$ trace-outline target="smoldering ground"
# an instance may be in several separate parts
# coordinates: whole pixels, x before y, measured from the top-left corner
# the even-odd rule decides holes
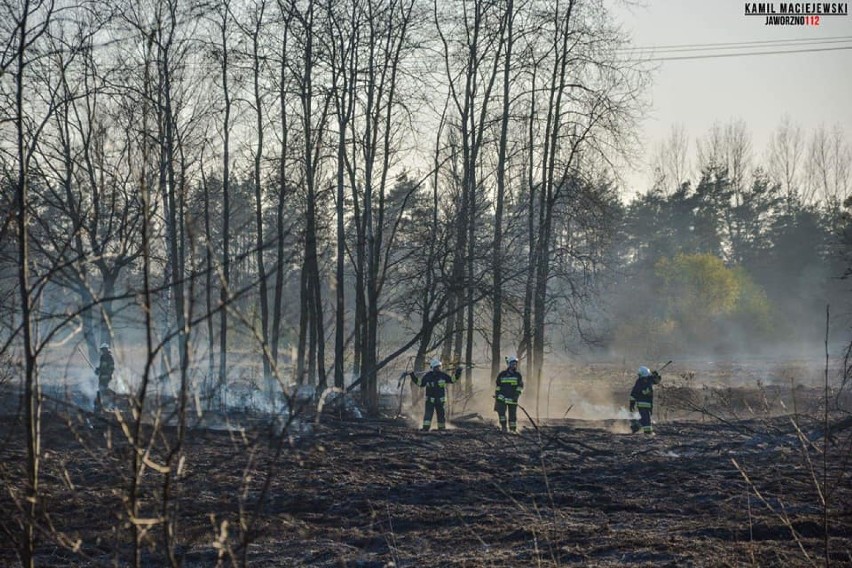
[[[817,361],[699,360],[677,361],[665,370],[657,394],[657,439],[628,434],[627,404],[636,369],[626,362],[557,362],[545,369],[540,384],[526,376],[521,403],[532,419],[519,412],[520,434],[506,437],[499,432],[493,407],[494,379],[486,369],[473,369],[470,393],[463,380],[448,390],[449,431],[441,435],[419,433],[423,391],[400,379],[401,370],[389,369],[380,377],[384,419],[354,419],[333,402],[303,420],[279,420],[277,429],[248,417],[266,414],[261,392],[242,397],[231,413],[207,413],[196,421],[185,441],[179,473],[144,472],[142,486],[153,519],[167,498],[182,526],[171,546],[186,564],[214,564],[222,551],[245,550],[250,565],[381,566],[649,565],[804,564],[827,553],[833,565],[851,565],[850,546],[848,463],[850,427],[823,438],[816,417],[825,399],[818,380],[825,370]],[[43,414],[43,504],[50,516],[39,551],[40,566],[120,562],[132,557],[133,542],[119,497],[128,491],[129,444],[120,432],[132,415],[126,410],[94,418],[81,406],[45,406]],[[18,405],[4,403],[0,477],[7,490],[0,499],[4,519],[19,519],[25,445]],[[86,366],[65,364],[44,367],[45,388],[91,396],[97,380]],[[155,527],[143,540],[145,565],[157,565],[168,556]],[[822,508],[813,470],[823,457],[830,498]],[[138,363],[118,348],[118,376],[136,374]],[[244,389],[252,388],[251,358],[245,358],[239,372]],[[174,426],[161,422],[159,436],[170,440]],[[1,561],[14,559],[13,543],[0,550]],[[154,446],[150,460],[165,459],[167,449]],[[222,531],[225,521],[230,527],[253,526],[252,532]],[[166,475],[172,480],[168,496],[158,491]],[[116,386],[131,393],[138,383],[122,380]],[[832,385],[841,363],[831,361]]]
[[[464,420],[443,435],[421,433],[404,420],[346,420],[329,411],[298,444],[251,427],[238,431],[193,430],[185,441],[179,468],[169,474],[147,469],[137,490],[144,495],[140,511],[155,524],[141,534],[143,566],[165,565],[171,552],[183,565],[213,565],[242,557],[249,566],[498,566],[807,565],[827,557],[833,566],[851,566],[848,511],[852,501],[848,480],[849,430],[839,430],[823,449],[819,422],[801,416],[795,428],[788,417],[731,421],[661,421],[657,437],[614,435],[591,420],[543,419],[514,436],[503,435],[488,421]],[[47,410],[43,416],[43,508],[50,516],[40,534],[37,561],[40,566],[127,564],[133,558],[133,530],[121,501],[128,493],[129,447],[113,414],[86,426],[72,413]],[[0,414],[6,441],[0,448],[0,478],[8,489],[19,488],[25,447],[22,424],[14,415]],[[166,502],[179,519],[173,539],[164,545],[157,515]],[[20,515],[15,491],[3,491],[0,500],[4,528]],[[616,396],[610,406],[601,397],[584,410],[590,418],[618,415]],[[830,489],[825,509],[811,467],[822,463]],[[0,547],[0,563],[14,562],[13,540]],[[155,463],[165,457],[155,446],[147,459]],[[564,401],[554,399],[550,407],[564,413]],[[168,494],[161,492],[166,474],[170,478]],[[171,437],[171,428],[165,426],[160,435]]]
[[[702,420],[709,416],[754,419],[784,415],[795,411],[816,411],[825,380],[825,361],[815,357],[786,360],[780,358],[726,359],[703,357],[673,363],[663,371],[663,382],[655,389],[657,404],[654,420]],[[617,434],[629,434],[629,419],[636,417],[628,411],[629,395],[636,378],[636,367],[609,362],[562,362],[544,367],[540,384],[525,377],[525,388],[519,402],[533,420],[540,423],[556,420],[575,420],[587,427],[601,428]],[[497,415],[494,409],[494,379],[484,369],[473,369],[471,390],[462,382],[447,389],[449,425],[457,416],[475,417],[483,422],[497,427]],[[422,394],[416,386],[408,384],[396,392],[389,388],[388,393],[404,396],[401,407],[413,427],[420,427],[423,411]],[[827,370],[833,384],[838,385],[843,368],[841,359],[832,359]],[[520,409],[518,415],[520,427],[528,427],[532,423]],[[840,394],[846,401],[850,393],[841,390]]]
[[[824,364],[817,357],[792,359],[770,358],[723,358],[704,356],[675,362],[665,370],[663,383],[657,389],[660,406],[656,419],[698,419],[702,408],[715,405],[717,411],[724,412],[725,398],[731,398],[733,391],[744,390],[738,399],[750,401],[738,415],[745,417],[788,412],[797,405],[795,395],[803,390],[819,388],[824,381]],[[635,379],[635,366],[642,363],[654,364],[639,358],[633,365],[625,358],[619,363],[608,361],[584,361],[550,357],[539,382],[525,375],[525,388],[520,403],[533,420],[540,422],[551,420],[578,420],[620,433],[628,433],[626,425],[631,416],[627,409],[629,393]],[[235,352],[229,356],[232,365],[227,389],[213,401],[209,392],[215,381],[199,365],[190,367],[187,374],[190,400],[194,411],[200,412],[216,407],[221,410],[272,416],[285,410],[283,391],[315,399],[321,394],[315,389],[309,392],[285,380],[275,381],[271,392],[263,381],[260,361],[254,354]],[[75,346],[65,345],[58,349],[45,351],[51,356],[42,367],[42,387],[46,394],[71,402],[85,409],[91,409],[97,392],[97,377]],[[473,416],[496,427],[496,414],[494,410],[494,379],[487,368],[477,367],[471,370],[472,380],[468,386],[464,374],[459,383],[448,388],[447,408],[450,428],[456,416]],[[390,367],[380,373],[379,388],[383,414],[387,416],[401,415],[408,418],[412,427],[420,427],[423,413],[423,392],[406,377],[400,381],[401,369]],[[115,349],[116,371],[110,387],[120,398],[139,391],[145,364],[145,354],[131,346],[117,345]],[[158,397],[174,398],[180,387],[179,371],[158,365],[149,370],[149,392]],[[345,396],[350,408],[357,408],[357,391]],[[831,376],[840,372],[840,361],[832,360]],[[520,425],[530,425],[526,414],[518,411]],[[192,360],[206,360],[206,354],[198,352]],[[332,403],[327,410],[338,407],[338,403]],[[745,391],[757,393],[746,397]]]

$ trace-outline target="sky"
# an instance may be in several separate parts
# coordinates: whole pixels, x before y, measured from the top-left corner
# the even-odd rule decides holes
[[[651,174],[647,165],[653,148],[669,135],[673,125],[682,125],[690,139],[690,154],[694,155],[696,137],[703,137],[715,123],[723,124],[742,119],[751,135],[755,158],[761,160],[773,134],[786,114],[808,134],[821,124],[831,128],[838,124],[844,131],[848,142],[852,145],[852,16],[822,16],[818,26],[765,26],[766,16],[744,16],[746,2],[730,0],[643,0],[643,4],[625,7],[622,0],[613,0],[615,16],[640,48],[663,46],[796,40],[801,45],[794,47],[755,43],[728,49],[681,52],[656,51],[656,58],[726,53],[763,52],[847,47],[841,50],[658,61],[649,95],[650,107],[639,134],[645,153],[634,166],[622,172],[627,184],[643,192],[650,187]],[[774,9],[780,12],[781,1],[774,1]]]

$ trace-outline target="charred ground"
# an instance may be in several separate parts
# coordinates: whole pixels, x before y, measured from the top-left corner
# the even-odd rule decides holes
[[[849,478],[850,438],[849,418],[836,414],[825,456],[822,423],[803,414],[745,419],[712,418],[661,423],[656,438],[620,434],[624,424],[614,421],[557,420],[534,425],[527,420],[519,435],[501,435],[490,421],[471,414],[447,432],[420,433],[405,420],[346,420],[330,417],[291,424],[284,436],[266,422],[222,431],[197,427],[187,432],[179,473],[168,478],[149,468],[142,479],[140,516],[152,521],[142,539],[142,565],[159,566],[169,563],[162,526],[155,523],[167,513],[177,520],[171,546],[175,560],[188,567],[238,563],[260,566],[652,566],[823,565],[852,565],[852,489]],[[44,566],[128,565],[133,554],[126,499],[130,480],[129,449],[118,414],[96,416],[47,401],[42,421],[43,453],[38,564]],[[0,565],[16,562],[15,545],[23,512],[24,449],[22,420],[12,404],[6,404],[2,419],[0,522],[4,533]],[[176,431],[167,425],[153,447],[167,448]],[[164,461],[162,448],[151,452],[152,464]]]

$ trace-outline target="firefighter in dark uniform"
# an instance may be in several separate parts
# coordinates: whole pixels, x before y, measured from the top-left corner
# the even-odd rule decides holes
[[[100,347],[100,357],[99,366],[94,370],[98,378],[98,391],[95,403],[95,409],[100,411],[103,407],[103,401],[105,400],[109,385],[111,381],[114,370],[114,359],[110,351],[109,345],[103,342]]]
[[[503,432],[509,431],[514,433],[517,429],[517,413],[518,401],[523,389],[523,382],[521,374],[517,369],[518,359],[514,356],[510,356],[506,359],[508,368],[499,373],[496,379],[495,404],[494,409],[498,414],[499,421]],[[508,408],[508,429],[506,412]]]
[[[640,417],[638,424],[635,420],[631,422],[631,429],[633,433],[638,432],[640,428],[645,434],[650,435],[654,434],[651,419],[653,408],[653,386],[661,382],[661,377],[657,371],[652,371],[647,367],[643,366],[638,369],[638,376],[634,386],[630,394],[629,405],[630,412],[634,412],[638,409]]]
[[[430,431],[433,413],[437,411],[437,430],[446,430],[446,416],[445,412],[446,396],[446,385],[456,383],[461,376],[462,368],[457,368],[453,377],[441,371],[441,361],[432,358],[429,371],[419,377],[413,372],[410,375],[414,384],[426,388],[425,397],[425,411],[422,426],[423,431]]]

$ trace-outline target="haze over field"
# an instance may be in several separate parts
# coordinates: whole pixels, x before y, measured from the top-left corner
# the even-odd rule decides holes
[[[852,35],[848,16],[826,17],[820,26],[778,29],[743,14],[743,3],[664,0],[643,8],[599,0],[79,0],[61,3],[23,0],[0,10],[0,256],[0,542],[0,564],[241,565],[415,566],[815,563],[849,564],[848,509],[852,248]],[[631,435],[630,398],[642,365],[658,370],[669,361],[653,400],[640,400],[643,437]],[[434,359],[460,379],[445,393],[438,374],[427,392],[417,386]],[[431,436],[423,408],[439,407],[446,393],[449,431]],[[523,379],[505,374],[505,393],[494,386],[514,356]],[[491,521],[516,512],[530,530]],[[698,538],[714,553],[699,560],[688,545]],[[454,514],[453,539],[431,529]],[[503,437],[496,409],[510,413]],[[633,480],[650,484],[629,495]],[[668,483],[681,493],[660,495]]]

